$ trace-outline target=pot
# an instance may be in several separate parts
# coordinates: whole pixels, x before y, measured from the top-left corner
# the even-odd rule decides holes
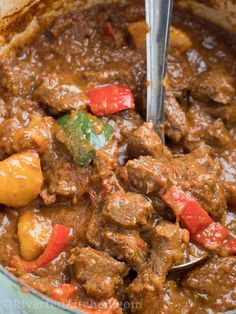
[[[30,40],[39,32],[49,24],[59,15],[70,11],[79,6],[87,7],[97,3],[112,2],[112,0],[15,0],[0,0],[0,58],[15,46],[19,46]],[[1,295],[3,298],[2,304],[4,313],[16,310],[20,313],[22,308],[27,314],[41,314],[43,310],[46,314],[58,313],[56,314],[77,313],[81,313],[80,311],[72,309],[60,303],[56,302],[30,287],[21,284],[16,277],[9,272],[4,267],[0,266],[0,279],[2,290]],[[236,5],[235,0],[175,0],[175,5],[187,10],[191,10],[194,14],[198,15],[231,31],[236,33]],[[8,301],[7,296],[11,295],[11,300]],[[231,311],[230,313],[236,313],[236,311]]]

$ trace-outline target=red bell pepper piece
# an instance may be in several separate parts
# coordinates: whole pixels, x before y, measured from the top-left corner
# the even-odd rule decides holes
[[[107,85],[105,86],[101,86],[92,88],[87,91],[87,95],[90,103],[90,108],[92,112],[95,116],[105,116],[113,114],[123,110],[135,108],[134,98],[132,92],[128,87],[119,85]]]
[[[68,303],[71,298],[76,294],[77,290],[77,286],[73,284],[63,284],[58,287],[52,288],[52,289],[49,295],[53,300],[63,303]]]
[[[52,234],[46,247],[43,253],[39,257],[36,261],[29,262],[27,261],[23,261],[18,257],[15,256],[12,260],[10,264],[13,267],[20,270],[24,270],[28,272],[32,272],[35,269],[46,266],[49,263],[57,257],[63,250],[67,244],[69,239],[69,235],[70,229],[67,227],[63,225],[55,225],[52,230]]]
[[[115,38],[116,34],[116,29],[111,25],[112,24],[108,22],[106,23],[105,23],[103,27],[103,31],[105,35],[110,37]]]
[[[201,205],[197,203],[195,199],[181,189],[176,187],[171,187],[163,197],[163,199],[173,210],[176,216],[179,217],[181,222],[190,233],[194,235],[200,232],[210,225],[214,221],[202,207]]]
[[[212,222],[211,224],[202,231],[194,235],[192,235],[193,240],[198,243],[210,250],[215,250],[221,247],[223,242],[226,238],[228,235],[229,231],[220,224],[215,222]]]
[[[201,205],[192,197],[181,189],[177,187],[171,187],[163,197],[163,199],[173,210],[175,214],[180,220],[180,221],[189,232],[193,240],[206,248],[210,250],[224,249],[230,254],[236,254],[236,239],[231,237],[229,234],[229,230],[224,227],[220,224],[213,221],[213,220]]]

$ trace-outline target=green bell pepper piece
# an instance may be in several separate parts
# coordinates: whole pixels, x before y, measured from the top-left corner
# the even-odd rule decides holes
[[[109,141],[112,136],[112,130],[110,126],[106,123],[100,119],[84,111],[80,111],[79,113],[66,114],[57,120],[58,124],[63,128],[66,138],[65,145],[72,155],[74,160],[81,166],[89,164],[96,154],[96,150],[100,149],[107,145]]]

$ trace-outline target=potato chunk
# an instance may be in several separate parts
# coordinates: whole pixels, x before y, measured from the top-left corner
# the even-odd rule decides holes
[[[13,155],[0,163],[0,203],[10,206],[14,207],[18,207],[23,206],[34,200],[38,195],[40,193],[43,182],[43,177],[40,164],[40,159],[37,152],[33,151],[27,151],[17,154]]]
[[[140,22],[135,22],[131,23],[128,27],[128,30],[131,36],[136,47],[140,49],[145,49],[146,47],[146,36],[148,32],[148,26],[146,22],[144,21],[138,21]]]
[[[174,27],[171,27],[170,36],[170,47],[179,51],[180,52],[184,52],[191,48],[192,46],[192,42],[188,35],[183,31]]]
[[[20,245],[20,249],[22,257],[28,261],[36,259],[42,252],[48,242],[51,235],[52,227],[50,219],[46,218],[39,213],[32,210],[28,210],[21,215],[19,219],[18,226],[18,237]]]

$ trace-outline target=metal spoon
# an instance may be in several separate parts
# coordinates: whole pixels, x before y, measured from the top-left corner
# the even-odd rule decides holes
[[[188,270],[188,269],[193,267],[206,260],[208,257],[209,256],[207,252],[206,254],[205,254],[200,257],[199,257],[192,261],[182,264],[171,266],[173,267],[169,270],[172,272],[178,272],[186,270]]]
[[[146,8],[146,20],[149,27],[149,31],[147,35],[147,82],[148,80],[147,97],[146,121],[152,121],[155,129],[158,132],[164,144],[164,131],[163,127],[164,119],[164,90],[163,81],[165,76],[170,28],[173,4],[173,0],[145,0]],[[181,271],[192,267],[205,260],[208,256],[207,253],[202,256],[192,261],[182,264],[173,266],[171,271]]]
[[[169,38],[169,33],[171,21],[173,2],[173,0],[145,0],[146,8],[146,20],[149,27],[149,31],[147,35],[147,80],[149,84],[147,90],[147,97],[146,120],[149,121],[153,121],[154,128],[157,130],[164,143],[164,132],[162,127],[164,120],[164,89],[163,82],[165,75],[168,48]]]

